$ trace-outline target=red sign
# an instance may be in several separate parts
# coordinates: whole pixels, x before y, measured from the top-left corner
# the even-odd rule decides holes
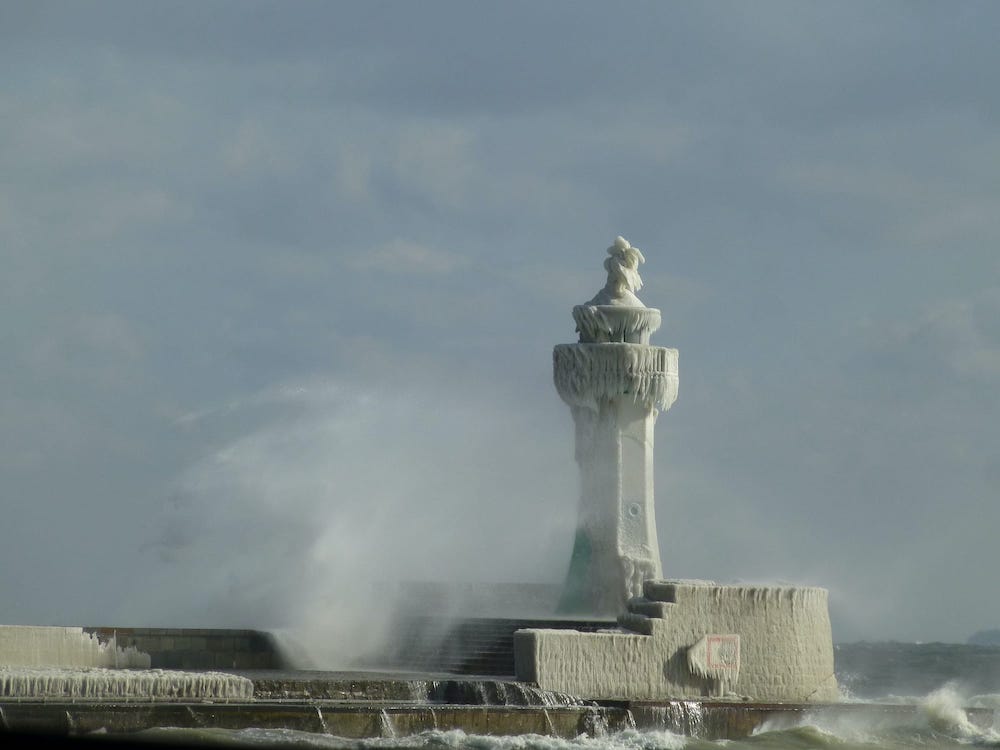
[[[706,663],[710,670],[738,670],[740,663],[740,635],[708,635],[706,639]]]

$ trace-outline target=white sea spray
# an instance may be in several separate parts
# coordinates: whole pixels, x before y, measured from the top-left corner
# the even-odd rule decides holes
[[[430,750],[452,748],[456,750],[681,750],[691,743],[691,739],[666,731],[640,731],[631,729],[598,737],[582,734],[572,739],[535,734],[499,736],[470,734],[458,729],[444,731],[434,730],[408,736],[355,739],[284,729],[253,728],[238,730],[160,728],[137,733],[139,737],[155,741],[184,742],[233,746],[292,746],[326,748],[337,750],[400,750],[409,749]]]
[[[971,721],[965,708],[970,706],[970,702],[962,693],[956,684],[948,683],[926,696],[920,704],[930,727],[936,731],[958,739],[971,741],[980,744],[995,744],[1000,742],[1000,733],[994,728],[981,728]]]

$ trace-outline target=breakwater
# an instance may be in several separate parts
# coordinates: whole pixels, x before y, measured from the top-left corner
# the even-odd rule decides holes
[[[571,738],[583,735],[598,737],[630,729],[661,730],[707,739],[739,739],[765,726],[794,726],[819,717],[901,725],[922,721],[919,706],[860,703],[816,704],[778,704],[682,701],[615,703],[587,701],[507,680],[455,679],[446,675],[292,672],[267,671],[238,673],[254,683],[252,699],[234,701],[136,700],[0,698],[0,729],[10,732],[81,736],[97,732],[119,735],[162,727],[234,730],[251,728],[293,730],[349,738],[404,737],[430,731],[460,730],[470,735],[544,735]],[[991,726],[993,709],[966,709],[969,721],[980,726]]]
[[[623,732],[664,730],[695,738],[738,740],[755,732],[807,726],[928,727],[950,722],[965,736],[976,736],[970,726],[990,729],[994,722],[1000,649],[942,644],[852,644],[836,647],[838,679],[854,693],[855,702],[823,704],[784,704],[687,700],[653,702],[593,701],[546,690],[512,679],[512,632],[525,621],[486,620],[456,623],[409,622],[400,634],[401,652],[421,668],[330,672],[288,669],[289,660],[272,635],[252,631],[101,628],[84,628],[86,646],[91,636],[103,644],[146,651],[152,662],[153,670],[114,670],[120,678],[114,690],[101,688],[108,669],[69,669],[40,681],[32,672],[1,682],[0,729],[8,734],[43,733],[50,737],[119,736],[177,726],[179,732],[232,732],[241,737],[256,730],[298,732],[351,739],[412,737],[456,730],[471,737],[537,735],[565,738],[615,736]],[[141,689],[153,671],[186,668],[197,696],[173,684],[170,690]],[[947,683],[964,684],[964,696],[955,696],[944,710],[922,706],[919,698]],[[226,674],[253,685],[250,691],[224,692],[203,689],[207,670]],[[475,667],[495,674],[455,674]],[[606,623],[574,623],[596,629]],[[23,689],[23,685],[44,685],[46,689]]]

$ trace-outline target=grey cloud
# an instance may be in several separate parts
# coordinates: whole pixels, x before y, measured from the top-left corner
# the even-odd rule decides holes
[[[993,5],[736,3],[607,7],[596,4],[212,4],[36,4],[0,9],[3,138],[0,142],[0,316],[4,500],[16,510],[18,536],[0,545],[3,565],[35,566],[37,581],[5,583],[9,622],[101,616],[154,524],[182,569],[186,552],[221,559],[273,523],[285,539],[309,532],[281,519],[262,497],[271,480],[313,512],[321,495],[335,516],[342,497],[288,479],[300,467],[318,483],[325,479],[318,453],[287,451],[329,423],[331,403],[266,397],[278,385],[331,378],[400,410],[412,433],[446,401],[437,383],[475,383],[444,420],[455,430],[482,410],[497,428],[479,448],[537,439],[550,470],[531,465],[539,495],[557,495],[573,482],[571,422],[550,386],[550,346],[574,338],[569,310],[601,286],[603,248],[622,233],[646,252],[644,300],[664,310],[658,342],[681,350],[681,397],[658,426],[660,531],[668,571],[725,578],[800,575],[868,608],[866,616],[840,618],[855,636],[960,637],[1000,616],[962,585],[952,585],[953,623],[927,611],[920,581],[962,580],[967,567],[985,564],[983,532],[994,518],[997,362],[996,86]],[[209,507],[211,527],[199,538],[196,505],[159,514],[185,480],[206,488],[206,463],[226,445],[242,460],[223,471],[219,492],[248,509],[246,523],[227,528],[222,508]],[[84,573],[61,580],[63,566],[42,546],[82,555],[79,531],[108,542]],[[230,599],[232,621],[266,611],[267,586],[240,610],[237,574],[211,582]],[[359,461],[393,418],[358,408]],[[428,493],[458,489],[430,481],[400,434],[393,447]],[[143,558],[183,608],[182,577]],[[471,446],[463,462],[505,482]],[[520,503],[535,490],[510,484]]]
[[[426,247],[409,241],[396,239],[379,247],[360,251],[346,262],[353,268],[364,270],[376,270],[388,273],[417,274],[440,274],[455,271],[468,263],[467,259],[453,252]]]
[[[958,98],[972,71],[989,69],[991,41],[987,25],[976,21],[990,12],[987,4],[967,3],[960,14],[929,6],[915,14],[909,4],[811,6],[776,2],[751,9],[736,3],[642,5],[618,8],[576,3],[521,3],[484,7],[460,3],[335,5],[302,3],[291,9],[264,3],[218,3],[209,15],[196,8],[132,2],[103,4],[101,14],[80,6],[38,3],[32,10],[12,11],[7,27],[19,54],[36,38],[60,43],[71,51],[93,44],[139,59],[196,61],[254,68],[261,61],[318,63],[334,73],[310,78],[302,93],[332,103],[349,99],[406,111],[499,113],[554,108],[576,103],[596,112],[656,97],[667,104],[730,120],[737,114],[814,126],[862,108],[869,115],[921,107],[928,87]],[[956,33],[967,39],[959,54],[939,52]],[[845,62],[835,67],[822,64],[832,54]],[[294,74],[279,85],[296,90]],[[985,101],[997,102],[984,86]]]
[[[35,340],[25,355],[25,360],[39,377],[64,377],[68,379],[85,379],[97,385],[121,385],[130,370],[141,360],[144,347],[140,337],[128,322],[119,316],[104,314],[82,316],[58,327],[54,335]]]

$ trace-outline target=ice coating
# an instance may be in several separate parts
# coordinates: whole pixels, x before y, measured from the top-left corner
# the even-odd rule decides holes
[[[654,428],[656,417],[675,403],[678,387],[678,351],[649,345],[649,335],[660,327],[660,311],[645,307],[634,294],[642,285],[637,268],[645,260],[641,252],[619,236],[608,250],[606,286],[587,304],[573,308],[580,342],[555,346],[553,353],[554,383],[561,398],[571,407],[581,488],[574,546],[560,607],[564,613],[617,614],[620,630],[588,633],[565,630],[522,630],[515,634],[516,676],[550,690],[609,700],[656,700],[692,697],[749,697],[755,700],[813,702],[837,699],[839,692],[833,669],[833,651],[826,590],[816,588],[719,586],[705,582],[663,581],[654,513]]]
[[[560,608],[565,614],[616,615],[630,598],[641,594],[643,581],[662,576],[654,512],[653,471],[654,424],[658,414],[669,409],[677,397],[677,350],[649,345],[649,335],[660,327],[660,311],[644,306],[633,293],[643,285],[636,269],[645,260],[641,252],[620,236],[609,249],[605,265],[608,275],[606,286],[587,304],[572,309],[580,342],[555,346],[553,353],[553,379],[560,397],[570,406],[575,426],[575,453],[581,480],[577,528]]]
[[[82,667],[149,668],[150,656],[133,647],[119,648],[114,640],[103,642],[80,627],[30,626],[1,625],[0,630],[0,665],[8,666],[41,667],[45,666]]]
[[[580,343],[620,343],[649,344],[650,335],[660,328],[661,320],[660,311],[654,308],[601,305],[579,305],[574,307],[572,313],[580,338]]]
[[[605,305],[643,307],[643,303],[638,298],[635,293],[642,288],[642,281],[638,271],[638,266],[646,261],[640,249],[633,247],[624,237],[618,236],[607,250],[609,257],[604,260],[604,267],[608,274],[606,284],[588,304],[595,306]]]
[[[731,586],[673,581],[645,581],[644,596],[629,601],[628,612],[619,618],[621,629],[614,632],[584,633],[568,630],[522,630],[515,633],[515,656],[518,679],[535,681],[542,689],[567,692],[595,699],[618,700],[656,700],[668,698],[726,698],[809,703],[835,701],[839,696],[836,678],[826,590],[813,587],[775,586]],[[715,634],[735,634],[740,638],[739,669],[731,681],[709,674],[692,674],[686,656],[705,637]]]
[[[553,352],[554,378],[556,388],[561,398],[569,405],[586,408],[596,412],[600,402],[626,398],[647,408],[662,411],[669,409],[676,399],[678,390],[678,350],[661,347],[610,343],[594,344],[556,345]]]
[[[610,256],[603,262],[608,275],[605,286],[587,303],[573,308],[573,315],[582,343],[606,343],[610,342],[648,344],[650,335],[661,326],[660,310],[646,307],[634,293],[643,287],[637,266],[645,261],[643,254],[620,235],[607,251]]]
[[[191,672],[155,669],[151,670],[135,670],[92,668],[77,669],[0,667],[0,697],[8,698],[53,699],[176,700],[249,701],[253,696],[253,682],[245,677],[217,672]]]

